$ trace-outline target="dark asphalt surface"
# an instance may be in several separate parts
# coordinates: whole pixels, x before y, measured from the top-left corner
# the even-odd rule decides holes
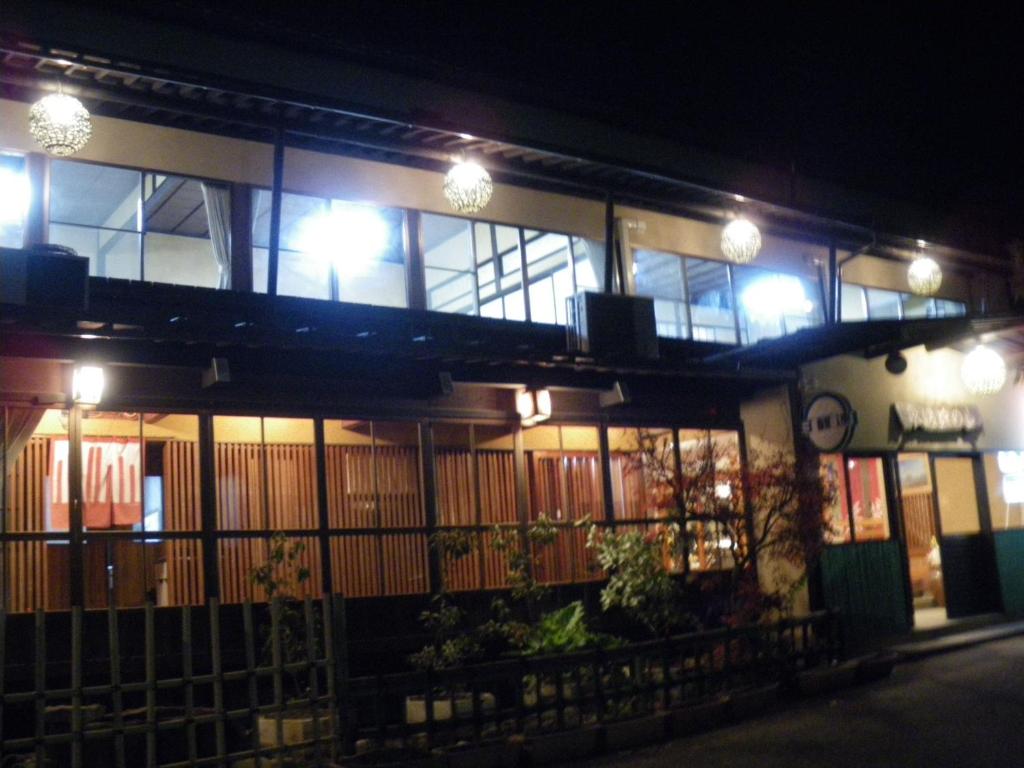
[[[966,768],[974,766],[1024,766],[1024,637],[1017,637],[897,666],[888,680],[793,704],[775,713],[721,729],[639,750],[612,755],[578,764],[587,768],[718,768],[727,766],[860,768],[926,766],[933,768]]]

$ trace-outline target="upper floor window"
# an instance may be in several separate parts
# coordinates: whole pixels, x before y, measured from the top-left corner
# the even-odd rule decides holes
[[[398,307],[408,307],[406,275],[406,248],[404,232],[404,210],[287,193],[282,198],[277,294],[282,295]],[[267,290],[271,208],[271,193],[261,189],[253,192],[253,268],[255,289],[261,293]]]
[[[741,343],[746,344],[791,333],[803,328],[823,324],[824,316],[820,288],[807,279],[794,275],[774,272],[754,267],[734,267],[733,271],[738,302]]]
[[[925,297],[896,291],[877,288],[871,288],[844,282],[841,289],[841,313],[843,321],[890,320],[966,316],[967,307],[964,302],[932,297]]]
[[[565,324],[566,320],[566,300],[580,290],[598,290],[604,262],[604,245],[580,237],[425,213],[421,218],[427,309],[503,319]]]
[[[29,198],[29,185],[26,173],[24,156],[0,154],[0,247],[20,248],[23,244],[25,220]]]
[[[178,176],[146,172],[75,161],[53,160],[51,165],[49,242],[67,245],[90,260],[89,275],[223,288],[230,287],[230,217],[227,187],[209,182]]]

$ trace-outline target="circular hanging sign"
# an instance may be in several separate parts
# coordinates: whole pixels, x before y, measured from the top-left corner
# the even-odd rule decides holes
[[[856,413],[847,399],[841,395],[833,393],[821,393],[813,397],[805,408],[802,425],[804,434],[820,452],[834,452],[845,448],[851,440],[857,421]]]

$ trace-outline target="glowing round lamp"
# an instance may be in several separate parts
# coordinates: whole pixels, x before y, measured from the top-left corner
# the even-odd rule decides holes
[[[29,109],[29,130],[34,139],[50,154],[61,157],[71,155],[81,150],[91,137],[92,130],[89,112],[78,99],[63,93],[46,95]]]
[[[486,170],[475,162],[466,161],[457,163],[449,170],[444,179],[443,192],[448,202],[454,210],[460,213],[472,213],[481,210],[488,204],[493,192],[493,184],[490,176]]]
[[[941,285],[942,279],[942,271],[938,264],[931,258],[924,256],[919,256],[912,261],[908,267],[907,276],[910,289],[915,294],[923,296],[929,296],[935,293]]]
[[[757,226],[747,219],[740,217],[732,221],[723,228],[721,239],[721,249],[726,258],[735,263],[740,264],[750,263],[756,258],[762,246],[761,234]]]
[[[988,395],[999,391],[1005,383],[1007,375],[1005,362],[997,352],[980,344],[964,357],[961,369],[961,378],[967,390],[973,394],[980,395]]]

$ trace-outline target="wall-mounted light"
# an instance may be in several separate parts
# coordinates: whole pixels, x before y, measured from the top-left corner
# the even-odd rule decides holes
[[[979,345],[965,356],[961,368],[961,378],[967,390],[973,394],[980,395],[994,394],[1004,387],[1007,375],[1006,365],[1001,356],[993,350],[983,345]]]
[[[723,229],[721,237],[721,249],[726,258],[738,264],[748,264],[756,258],[762,246],[762,237],[756,224],[741,216],[727,224]]]
[[[545,389],[523,389],[516,392],[516,408],[522,422],[523,426],[532,426],[551,417],[552,410],[550,390]]]
[[[493,193],[493,183],[489,174],[482,166],[472,161],[458,161],[446,174],[443,185],[443,193],[448,202],[454,210],[460,213],[474,213],[484,208],[488,203]]]
[[[72,385],[72,399],[74,403],[81,405],[97,405],[102,399],[105,380],[104,371],[102,367],[83,365],[75,368],[73,372]]]
[[[60,92],[47,95],[32,105],[29,112],[29,133],[48,153],[60,157],[69,156],[81,150],[90,139],[92,132],[90,114],[81,102],[75,97]]]
[[[915,295],[929,296],[935,293],[941,285],[942,279],[942,271],[938,264],[932,258],[919,254],[908,266],[907,277],[910,289]]]

